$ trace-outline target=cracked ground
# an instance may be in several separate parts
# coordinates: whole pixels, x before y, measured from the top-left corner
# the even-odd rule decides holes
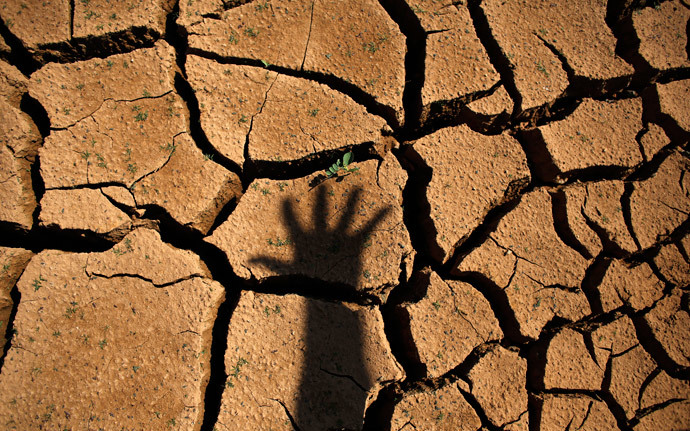
[[[383,430],[562,431],[587,430],[690,430],[690,4],[684,0],[132,0],[5,0],[0,3],[0,287],[0,430]],[[354,161],[330,177],[325,169],[352,156]]]

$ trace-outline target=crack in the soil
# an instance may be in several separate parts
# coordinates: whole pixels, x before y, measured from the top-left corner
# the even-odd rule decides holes
[[[304,51],[303,58],[300,64],[299,70],[303,70],[307,55],[313,27],[314,10],[316,1],[312,0],[311,5],[310,18],[310,22],[309,29]]]
[[[297,70],[281,66],[273,65],[266,66],[259,60],[237,57],[226,57],[212,52],[206,51],[196,48],[188,48],[187,54],[191,54],[223,64],[246,66],[252,66],[276,72],[280,74],[313,81],[326,86],[333,90],[343,94],[364,107],[370,114],[378,116],[384,119],[390,127],[394,130],[398,128],[398,122],[394,109],[375,100],[373,96],[365,92],[364,90],[342,78],[329,74],[320,72],[304,70]]]
[[[404,63],[405,75],[405,85],[403,90],[402,99],[404,114],[403,133],[416,130],[420,125],[422,110],[422,89],[424,85],[425,75],[426,48],[427,34],[422,27],[421,23],[409,4],[403,0],[379,0],[380,4],[391,18],[398,26],[401,32],[406,38],[406,51]]]

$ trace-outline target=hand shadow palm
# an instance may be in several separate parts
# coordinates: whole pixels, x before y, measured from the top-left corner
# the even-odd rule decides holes
[[[305,276],[357,286],[361,275],[361,254],[375,228],[389,212],[390,208],[381,209],[365,224],[357,229],[351,229],[357,210],[358,203],[362,190],[357,188],[351,193],[339,219],[330,226],[329,206],[327,202],[325,185],[317,188],[317,197],[312,209],[311,228],[302,225],[291,201],[286,199],[282,204],[282,212],[285,225],[289,232],[290,245],[293,251],[293,258],[288,261],[280,260],[270,256],[259,256],[250,260],[251,264],[260,264],[270,269],[277,275],[301,274]]]

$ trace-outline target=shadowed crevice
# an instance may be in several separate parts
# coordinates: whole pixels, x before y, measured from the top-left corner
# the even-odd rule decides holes
[[[376,398],[367,409],[365,413],[362,431],[391,431],[391,424],[395,406],[401,397],[400,389],[398,383],[392,383],[380,390]]]
[[[405,86],[403,91],[402,100],[404,112],[404,123],[403,127],[404,133],[419,129],[422,112],[422,89],[424,85],[427,35],[418,18],[406,1],[402,0],[379,0],[379,2],[389,15],[396,23],[406,39],[405,72]]]
[[[513,115],[522,112],[522,98],[515,84],[515,75],[513,71],[512,65],[504,53],[498,42],[493,35],[487,18],[481,6],[481,0],[468,0],[468,8],[474,27],[476,34],[488,55],[490,61],[494,68],[499,74],[507,92],[513,101],[514,105]]]
[[[135,26],[127,29],[103,35],[73,38],[69,41],[42,45],[34,51],[34,57],[43,65],[51,62],[64,63],[69,63],[99,58],[105,58],[117,54],[129,53],[138,49],[153,47],[156,42],[162,37],[156,30],[141,26]]]
[[[528,342],[531,340],[520,333],[520,325],[512,308],[506,292],[497,285],[490,279],[483,274],[475,272],[462,272],[456,278],[471,285],[476,289],[487,299],[503,333],[507,343],[510,345],[520,345]]]
[[[580,254],[584,259],[588,260],[594,258],[584,245],[579,240],[572,230],[568,219],[567,204],[567,198],[566,194],[563,190],[559,190],[550,193],[551,199],[551,205],[554,230],[563,243]]]
[[[436,241],[437,232],[430,215],[431,209],[426,193],[433,175],[433,170],[415,149],[409,145],[394,153],[402,167],[407,173],[408,179],[403,191],[403,221],[409,233],[413,248],[417,251],[420,261],[439,263],[443,260],[443,251]]]
[[[236,57],[225,57],[218,54],[195,48],[189,48],[187,53],[195,55],[206,59],[212,60],[220,64],[227,64],[243,66],[251,66],[277,72],[277,73],[289,76],[313,81],[324,85],[335,91],[339,92],[347,96],[355,102],[361,105],[371,114],[376,115],[384,119],[391,128],[395,130],[399,128],[397,117],[394,109],[375,100],[375,98],[356,85],[336,76],[320,72],[295,70],[285,67],[274,65],[264,65],[261,60]]]
[[[587,299],[593,314],[598,315],[602,314],[604,312],[601,300],[601,295],[598,288],[602,281],[605,275],[607,270],[611,263],[611,259],[607,257],[606,258],[603,253],[596,257],[586,270],[581,285],[581,289],[584,293]]]
[[[0,372],[2,372],[4,361],[9,350],[12,346],[13,337],[16,332],[14,325],[16,315],[21,299],[21,294],[18,289],[15,283],[9,293],[12,300],[12,307],[8,322],[6,322],[5,335],[6,342],[3,348],[2,355],[0,358]]]
[[[636,314],[630,317],[635,327],[638,340],[647,353],[649,353],[658,365],[670,376],[677,379],[690,380],[690,367],[685,367],[678,364],[670,357],[660,342],[656,338],[649,323],[644,319],[643,314]]]
[[[240,176],[242,172],[241,167],[221,153],[212,145],[203,129],[201,122],[201,114],[198,100],[188,81],[181,74],[175,74],[175,87],[176,91],[183,99],[189,111],[190,129],[190,134],[197,147],[211,160],[227,170]]]
[[[0,19],[0,33],[6,44],[10,47],[11,51],[8,57],[9,62],[20,70],[24,75],[29,76],[41,66],[40,62],[31,54],[18,37],[13,34],[2,19]]]

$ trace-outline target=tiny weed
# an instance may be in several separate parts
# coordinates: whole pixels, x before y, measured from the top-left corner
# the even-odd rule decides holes
[[[541,60],[535,62],[537,69],[538,70],[544,74],[548,79],[549,75],[549,74],[542,62],[541,63]]]
[[[98,344],[100,349],[103,350],[107,344],[107,340],[105,339],[101,339]]]
[[[148,117],[148,112],[146,111],[141,111],[137,113],[137,114],[134,118],[135,121],[140,122],[146,121],[146,120]]]
[[[256,30],[252,27],[249,27],[244,30],[245,35],[249,36],[254,38],[258,36],[259,32],[260,31]]]
[[[441,308],[441,304],[438,302],[436,301],[432,303],[432,305],[437,311]]]
[[[319,111],[319,108],[317,108],[309,110],[309,115],[313,117],[316,117]]]
[[[277,237],[275,241],[273,239],[269,238],[267,241],[268,245],[270,245],[278,247],[286,246],[292,244],[292,241],[288,238],[287,237],[284,241],[278,237]]]
[[[330,167],[325,171],[328,178],[337,175],[338,172],[342,170],[348,173],[357,172],[359,169],[358,167],[352,168],[347,168],[352,162],[354,157],[352,152],[350,151],[343,156],[342,161],[338,160]]]
[[[204,160],[207,161],[211,160],[212,162],[214,155],[212,154],[205,154],[207,153],[203,154]]]
[[[38,279],[34,279],[32,286],[34,287],[34,291],[38,291],[42,286],[42,282],[47,280],[43,279],[41,275],[40,274]]]

